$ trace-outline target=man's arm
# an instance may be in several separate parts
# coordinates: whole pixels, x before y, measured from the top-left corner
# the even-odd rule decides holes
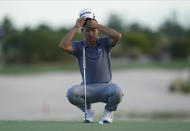
[[[103,32],[110,37],[110,44],[114,46],[115,44],[116,46],[116,43],[120,40],[122,35],[120,35],[122,34],[113,29],[108,27],[106,27],[102,25],[97,23],[96,21],[92,20],[91,21],[87,23],[87,27],[88,26],[92,28],[95,28]]]
[[[62,41],[60,42],[59,47],[64,50],[71,53],[72,51],[73,53],[73,49],[71,45],[72,44],[70,44],[75,34],[78,30],[85,22],[85,17],[83,17],[78,19],[77,18],[76,24],[64,37]]]

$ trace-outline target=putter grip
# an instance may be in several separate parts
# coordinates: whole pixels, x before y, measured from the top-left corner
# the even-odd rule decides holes
[[[86,62],[85,51],[85,47],[83,45],[83,67],[85,70],[86,66]]]

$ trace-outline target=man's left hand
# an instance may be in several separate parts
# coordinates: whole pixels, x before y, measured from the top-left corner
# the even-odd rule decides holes
[[[87,25],[86,23],[87,27],[93,28],[96,28],[97,30],[98,26],[98,24],[95,20],[94,20],[87,21]]]

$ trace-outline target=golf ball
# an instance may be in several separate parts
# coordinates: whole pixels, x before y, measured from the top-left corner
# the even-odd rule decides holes
[[[103,121],[99,121],[98,123],[99,125],[103,125]]]

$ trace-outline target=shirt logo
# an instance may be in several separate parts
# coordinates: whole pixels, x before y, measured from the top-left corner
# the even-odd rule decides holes
[[[98,53],[101,53],[102,49],[98,49]]]

